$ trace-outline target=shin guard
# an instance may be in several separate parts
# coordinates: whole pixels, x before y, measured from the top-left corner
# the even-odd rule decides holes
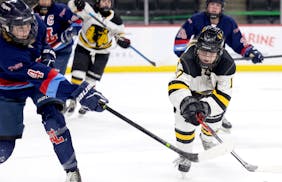
[[[49,135],[50,140],[52,143],[56,154],[60,162],[66,171],[73,170],[77,169],[77,162],[72,142],[70,133],[66,125],[64,117],[62,114],[55,106],[51,105],[45,105],[41,113],[43,121],[42,122],[48,135]]]

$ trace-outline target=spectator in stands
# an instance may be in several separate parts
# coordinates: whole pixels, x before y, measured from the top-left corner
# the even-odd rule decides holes
[[[193,36],[198,36],[203,28],[208,25],[215,26],[219,28],[224,32],[225,38],[225,43],[231,47],[236,53],[240,54],[245,57],[251,57],[251,59],[254,64],[262,62],[264,58],[261,52],[257,50],[254,46],[248,43],[242,35],[239,29],[237,24],[233,18],[223,14],[224,8],[224,0],[206,0],[206,10],[202,12],[195,14],[190,18],[182,25],[175,38],[174,47],[174,52],[179,58],[184,51],[185,51],[188,46],[189,41],[193,39]],[[227,118],[223,118],[222,127],[225,131],[230,131],[232,124],[225,119]]]

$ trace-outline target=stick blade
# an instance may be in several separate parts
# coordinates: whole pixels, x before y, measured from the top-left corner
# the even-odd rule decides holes
[[[229,142],[225,142],[220,144],[219,144],[212,148],[208,150],[202,152],[198,154],[199,161],[205,161],[219,157],[231,152],[234,148],[233,144]]]
[[[264,165],[259,165],[255,171],[256,172],[272,173],[282,173],[282,166],[272,166],[268,165],[270,166]]]

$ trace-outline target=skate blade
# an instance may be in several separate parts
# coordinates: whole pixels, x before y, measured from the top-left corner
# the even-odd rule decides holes
[[[231,134],[231,129],[226,129],[228,128],[221,127],[219,131],[220,131],[227,134]]]

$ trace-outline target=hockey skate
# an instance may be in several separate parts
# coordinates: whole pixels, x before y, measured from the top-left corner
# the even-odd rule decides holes
[[[183,178],[184,178],[187,172],[189,172],[189,171],[191,167],[191,161],[190,161],[186,158],[182,156],[181,156],[174,161],[176,167],[178,167],[178,172],[179,170],[181,174]]]
[[[231,133],[232,126],[231,122],[229,122],[224,116],[222,119],[222,124],[220,129],[224,132],[227,133]]]
[[[81,176],[79,170],[78,169],[75,171],[71,172],[71,171],[67,173],[67,177],[65,182],[81,182],[82,180],[81,181]]]
[[[87,111],[88,110],[86,110],[82,107],[81,107],[78,112],[79,112],[80,115],[85,115]]]
[[[67,101],[64,111],[65,115],[69,116],[73,114],[75,110],[76,106],[76,100],[72,99],[71,99],[67,100]]]
[[[217,145],[217,144],[211,141],[206,141],[202,135],[203,135],[201,132],[200,137],[204,150],[207,150]]]

